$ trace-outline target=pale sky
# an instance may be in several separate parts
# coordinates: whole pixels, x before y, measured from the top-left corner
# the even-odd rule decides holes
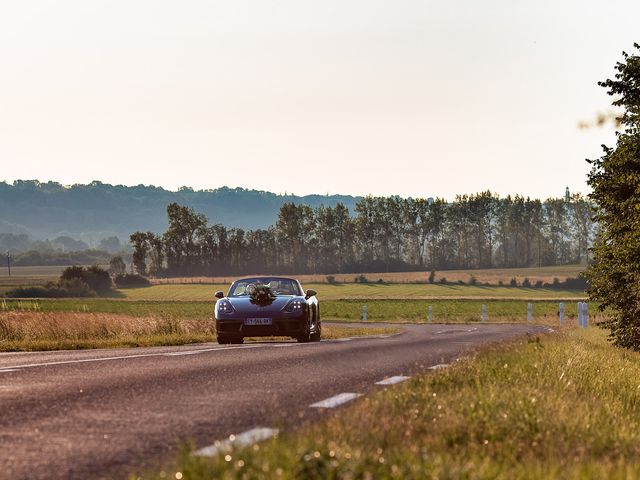
[[[610,99],[595,82],[613,75],[615,63],[640,40],[640,1],[405,0],[233,0],[221,1],[107,0],[0,0],[0,180],[28,179],[53,180],[66,184],[100,181],[125,185],[152,184],[174,189],[184,185],[196,188],[241,187],[300,194],[329,193],[451,197],[484,190],[541,197],[562,195],[565,187],[586,193],[587,158],[599,157],[601,143],[613,144],[613,128],[579,130],[577,124],[609,109]]]

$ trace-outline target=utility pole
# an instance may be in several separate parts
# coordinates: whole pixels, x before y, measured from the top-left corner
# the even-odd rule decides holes
[[[8,250],[6,253],[7,261],[7,265],[8,273],[9,277],[11,277],[11,273],[10,258],[10,254]]]

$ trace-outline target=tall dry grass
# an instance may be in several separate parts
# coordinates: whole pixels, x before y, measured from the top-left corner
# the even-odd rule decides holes
[[[215,337],[215,328],[213,322],[209,320],[150,317],[137,317],[104,313],[74,312],[45,312],[30,310],[32,311],[0,311],[0,350],[37,350],[71,348],[88,348],[122,346],[133,346],[190,343],[201,341],[212,341]]]

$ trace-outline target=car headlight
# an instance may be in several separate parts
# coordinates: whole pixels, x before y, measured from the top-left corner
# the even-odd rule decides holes
[[[288,303],[284,310],[285,311],[289,313],[296,313],[301,312],[304,310],[305,302],[301,300],[295,299]]]
[[[217,308],[219,313],[226,314],[233,313],[234,309],[231,303],[227,300],[219,300],[217,304]]]

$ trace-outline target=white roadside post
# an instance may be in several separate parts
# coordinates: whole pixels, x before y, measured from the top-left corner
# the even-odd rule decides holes
[[[366,304],[364,305],[363,306],[363,312],[362,316],[364,321],[368,320],[367,319],[367,308]]]
[[[531,322],[533,318],[533,314],[532,313],[533,307],[532,303],[528,303],[527,310],[527,319],[530,323]]]
[[[588,327],[588,304],[585,302],[583,302],[583,327],[586,328]]]
[[[577,306],[578,312],[578,326],[581,327],[582,327],[582,302],[578,302]]]
[[[559,305],[559,319],[560,325],[563,325],[564,323],[564,304],[562,301]]]
[[[428,322],[431,323],[432,321],[432,307],[430,304],[428,307]]]
[[[484,304],[482,304],[482,322],[486,322],[486,305]]]

